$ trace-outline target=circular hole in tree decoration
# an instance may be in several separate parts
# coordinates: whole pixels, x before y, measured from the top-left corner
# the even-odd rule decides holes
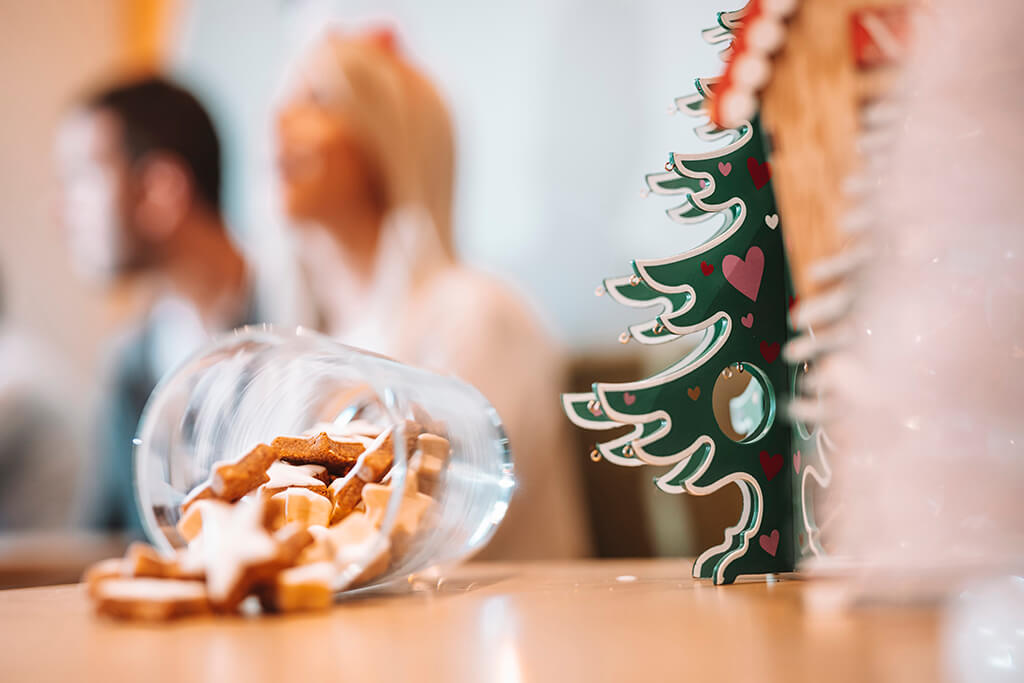
[[[776,413],[776,401],[770,382],[757,366],[747,362],[729,364],[719,373],[712,391],[713,414],[722,433],[735,442],[748,443],[758,440],[768,431],[774,421]]]
[[[813,367],[811,363],[805,361],[794,368],[791,372],[792,381],[790,386],[791,396],[798,397],[805,399],[814,399],[818,397],[815,394],[811,393],[805,385],[807,378]],[[811,438],[812,426],[798,419],[790,418],[791,422],[796,430],[799,438],[806,440]]]

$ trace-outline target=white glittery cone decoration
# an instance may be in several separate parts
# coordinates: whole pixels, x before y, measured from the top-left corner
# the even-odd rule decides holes
[[[978,3],[934,2],[913,33],[919,40],[906,66],[904,99],[892,104],[897,122],[891,144],[869,154],[867,173],[872,188],[863,199],[874,224],[867,236],[874,254],[861,274],[857,306],[849,319],[852,343],[847,351],[822,364],[821,377],[836,395],[830,432],[837,443],[833,523],[824,530],[827,548],[862,570],[864,592],[895,591],[910,599],[946,589],[955,579],[982,570],[1024,568],[1024,224],[1024,59],[1020,31],[1024,24],[1024,2],[991,0]]]

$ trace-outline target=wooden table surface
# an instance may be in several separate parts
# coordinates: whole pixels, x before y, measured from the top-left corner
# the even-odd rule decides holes
[[[325,613],[288,616],[202,618],[150,626],[95,617],[80,585],[0,591],[0,679],[7,681],[297,681],[301,680],[514,682],[519,681],[702,681],[938,681],[938,612],[931,609],[863,608],[845,612],[816,606],[819,583],[794,579],[719,587],[690,580],[688,560],[607,560],[569,563],[467,564],[436,582],[430,589],[415,587],[401,594],[344,601]]]

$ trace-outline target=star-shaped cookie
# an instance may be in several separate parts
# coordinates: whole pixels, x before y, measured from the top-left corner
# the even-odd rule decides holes
[[[402,499],[392,530],[392,535],[397,533],[409,536],[414,535],[424,515],[433,502],[431,497],[419,492],[417,475],[413,470],[407,470],[404,489],[401,491]],[[386,484],[367,484],[363,487],[362,496],[367,516],[376,526],[380,526],[387,512],[389,502],[393,493],[395,493],[394,478]]]
[[[252,591],[253,587],[272,576],[290,562],[279,542],[269,534],[264,525],[265,502],[257,501],[237,504],[211,503],[202,511],[202,561],[206,571],[207,590],[211,604],[217,610],[233,610]]]

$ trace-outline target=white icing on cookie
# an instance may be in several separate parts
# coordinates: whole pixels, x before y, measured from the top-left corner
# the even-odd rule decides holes
[[[326,473],[326,468],[317,464],[294,465],[278,460],[271,464],[267,471],[270,480],[264,484],[265,488],[274,489],[292,487],[317,487],[324,486],[324,482],[316,476]]]
[[[277,545],[263,526],[264,509],[262,505],[232,505],[218,503],[207,507],[203,511],[203,530],[200,536],[203,561],[205,566],[209,596],[215,601],[226,600],[250,567],[274,561],[278,553]]]
[[[206,597],[206,590],[202,582],[171,579],[141,578],[112,578],[104,581],[97,590],[101,597],[107,599],[130,601],[173,601],[187,599],[202,599]]]
[[[331,562],[323,561],[290,568],[281,572],[278,579],[278,583],[295,584],[316,584],[328,586],[332,583],[336,572],[335,566]]]
[[[365,441],[374,439],[383,432],[384,428],[369,422],[360,420],[354,420],[343,425],[339,425],[323,422],[317,424],[303,432],[303,436],[312,436],[325,432],[330,438],[341,441],[350,440]]]

